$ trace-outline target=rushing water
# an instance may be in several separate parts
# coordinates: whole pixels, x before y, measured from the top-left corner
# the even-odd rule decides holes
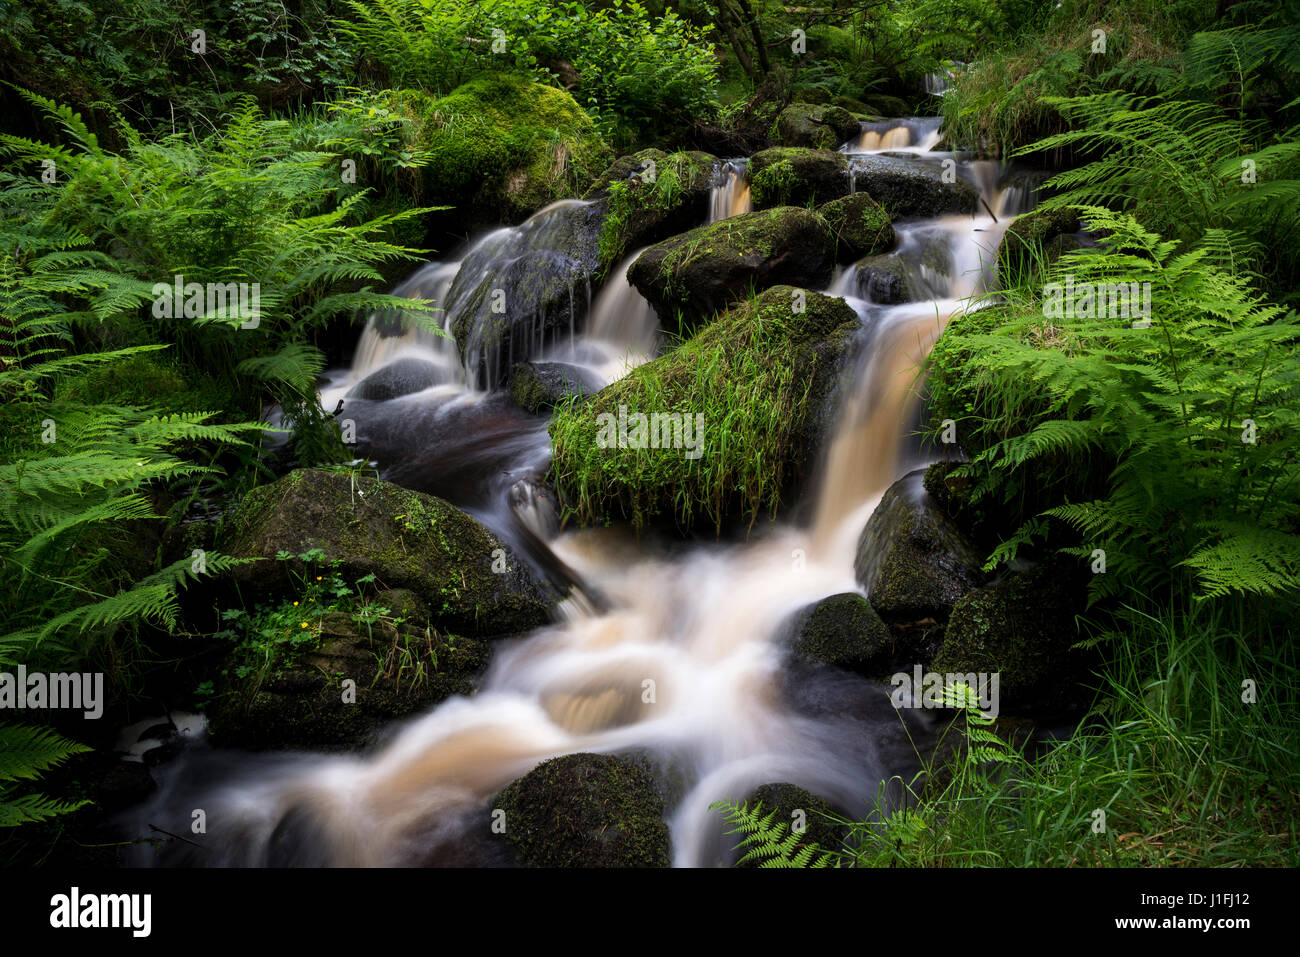
[[[743,544],[660,548],[616,528],[561,531],[536,483],[550,457],[545,418],[523,415],[500,393],[483,387],[483,295],[520,259],[569,267],[573,252],[545,247],[557,237],[547,217],[582,210],[582,204],[553,207],[522,226],[488,235],[457,261],[425,266],[397,290],[437,302],[432,325],[478,336],[462,354],[449,337],[368,324],[351,368],[335,373],[321,395],[327,408],[341,399],[386,478],[447,496],[508,536],[523,529],[604,600],[597,611],[578,594],[561,605],[559,621],[530,635],[500,643],[477,695],[452,699],[400,727],[373,753],[347,756],[190,754],[162,770],[162,787],[137,820],[181,832],[195,806],[234,837],[200,860],[183,844],[168,848],[163,861],[245,864],[500,864],[486,833],[490,797],[546,758],[580,751],[648,754],[665,782],[675,865],[706,866],[727,863],[729,840],[710,802],[744,797],[760,783],[788,781],[822,795],[851,815],[864,816],[886,779],[915,770],[914,740],[925,743],[929,719],[891,708],[884,687],[842,672],[793,665],[781,643],[793,613],[827,595],[856,590],[853,555],[863,525],[889,484],[926,460],[911,441],[921,391],[917,371],[951,314],[989,282],[989,266],[1003,229],[1027,198],[996,190],[996,166],[962,162],[958,167],[996,213],[899,224],[899,257],[917,300],[888,306],[864,296],[858,265],[839,271],[828,293],[845,297],[863,321],[863,347],[803,518],[764,528]],[[655,314],[625,279],[633,255],[617,269],[591,305],[589,320],[558,336],[554,324],[524,329],[515,344],[532,343],[526,357],[572,363],[608,383],[659,349]],[[847,152],[901,148],[916,162],[936,162],[937,121],[919,118],[868,131]],[[442,369],[427,387],[385,402],[348,396],[370,375],[412,357]],[[714,192],[711,221],[748,209],[744,162],[732,162]]]

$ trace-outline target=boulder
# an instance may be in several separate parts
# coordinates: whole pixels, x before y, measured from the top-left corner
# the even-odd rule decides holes
[[[899,118],[911,115],[912,111],[907,102],[898,97],[886,94],[864,94],[862,101],[866,106],[868,111],[886,118]]]
[[[984,583],[980,557],[966,537],[921,487],[923,471],[916,471],[890,486],[864,528],[859,542],[855,566],[857,578],[877,612],[890,624],[929,620],[945,622],[958,599]]]
[[[219,677],[216,697],[206,708],[213,744],[253,750],[306,749],[316,751],[352,751],[368,743],[384,725],[419,713],[452,695],[468,695],[489,660],[489,645],[482,640],[443,632],[431,626],[428,607],[410,590],[394,589],[380,592],[365,606],[365,615],[334,612],[317,621],[304,612],[310,627],[291,639],[272,644],[274,655],[238,646],[228,657]],[[340,683],[344,678],[355,681],[355,701],[345,703]],[[295,622],[285,623],[292,632]]]
[[[1027,270],[1033,267],[1036,262],[1052,260],[1062,252],[1079,246],[1078,242],[1071,243],[1071,235],[1082,227],[1077,211],[1069,208],[1044,209],[1040,208],[1017,218],[1007,229],[998,250],[998,275],[1004,285],[1012,284]]]
[[[648,248],[628,269],[628,280],[650,303],[667,326],[675,316],[678,332],[688,332],[708,317],[756,291],[787,282],[824,287],[830,280],[834,265],[835,239],[826,221],[814,212],[792,206],[741,215],[697,228]]]
[[[793,653],[807,660],[868,674],[889,659],[894,640],[886,625],[868,601],[855,591],[831,596],[813,604],[797,615],[792,644]]]
[[[392,362],[367,376],[347,393],[347,397],[371,400],[387,400],[414,393],[450,381],[452,375],[447,368],[432,361],[415,357],[403,357]]]
[[[550,361],[525,362],[516,367],[511,377],[510,393],[515,403],[531,414],[543,414],[565,399],[571,396],[585,397],[599,391],[604,384],[579,368],[566,363]]]
[[[907,267],[898,255],[886,254],[868,257],[857,264],[857,286],[859,295],[871,302],[883,305],[894,305],[913,301],[917,298],[911,288]]]
[[[886,252],[895,246],[897,238],[888,213],[867,194],[855,194],[824,204],[817,209],[830,226],[837,240],[837,255],[840,263],[852,263],[864,257]]]
[[[940,168],[910,160],[878,155],[855,156],[853,167],[856,192],[868,194],[888,211],[893,221],[908,218],[930,218],[951,214],[972,214],[978,206],[979,196],[974,187],[959,178],[950,183],[944,181]]]
[[[567,91],[507,74],[483,76],[460,86],[442,98],[407,90],[392,93],[392,111],[409,118],[411,147],[429,153],[429,162],[420,170],[429,204],[444,203],[468,207],[477,222],[517,222],[557,199],[575,195],[608,161],[609,152],[588,115]]]
[[[797,101],[778,113],[773,130],[773,141],[787,147],[806,147],[819,150],[833,150],[858,134],[860,127],[858,120],[847,109],[832,105],[816,105]]]
[[[752,199],[755,209],[765,209],[778,206],[805,206],[810,203],[823,203],[850,194],[852,183],[847,161],[843,154],[831,151],[792,147],[776,147],[753,154],[750,161],[749,174]]]
[[[670,862],[669,830],[665,822],[663,801],[647,768],[639,763],[604,754],[578,753],[545,761],[520,779],[509,785],[491,803],[491,809],[504,811],[505,832],[500,837],[511,846],[520,864],[530,867],[609,868],[668,867]]]
[[[771,783],[759,786],[749,797],[747,802],[751,808],[760,805],[764,815],[776,811],[773,824],[802,825],[803,830],[796,848],[814,844],[823,851],[840,851],[849,835],[849,828],[831,819],[842,817],[827,800],[791,783]],[[759,862],[746,862],[738,867],[757,867]]]
[[[607,211],[600,236],[601,262],[606,269],[621,260],[627,251],[659,241],[696,225],[706,218],[719,163],[718,157],[699,151],[669,153],[656,149],[645,149],[618,159],[595,180],[584,195],[584,199],[602,199]]]
[[[369,477],[303,468],[247,494],[230,520],[230,531],[220,551],[235,557],[260,559],[231,569],[235,580],[252,595],[289,594],[311,566],[297,556],[318,548],[323,554],[319,561],[338,561],[341,574],[353,580],[373,573],[382,586],[409,588],[429,606],[433,620],[443,629],[478,637],[518,634],[548,623],[555,596],[549,594],[529,568],[478,521],[443,500]],[[506,572],[492,571],[503,560]]]
[[[558,408],[550,426],[554,449],[552,475],[558,494],[583,523],[605,523],[629,518],[638,527],[656,522],[687,529],[706,522],[719,531],[725,521],[753,521],[762,512],[775,511],[811,471],[828,426],[826,414],[862,323],[844,300],[788,286],[776,286],[718,316],[675,350],[643,365],[574,408]],[[681,428],[671,432],[674,415]]]
[[[1070,649],[1079,637],[1074,617],[1085,609],[1087,580],[1078,569],[1053,561],[1020,573],[1010,573],[993,585],[969,592],[956,601],[944,632],[942,646],[931,667],[933,671],[948,673],[999,673],[999,693],[1015,701],[1036,693],[1051,695],[1077,678],[1081,657]]]

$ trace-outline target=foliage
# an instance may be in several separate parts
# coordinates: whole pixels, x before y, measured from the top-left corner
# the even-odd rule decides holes
[[[0,724],[0,828],[12,827],[68,813],[84,805],[86,801],[66,801],[49,798],[37,793],[18,791],[19,783],[37,778],[41,772],[61,764],[73,755],[90,751],[88,747],[62,737],[44,728],[11,724]]]
[[[736,863],[741,864],[754,863],[761,868],[824,868],[832,866],[838,857],[835,852],[821,849],[816,843],[802,841],[802,835],[794,830],[792,822],[775,822],[778,809],[764,815],[761,801],[752,808],[747,803],[738,805],[730,800],[710,804],[710,809],[720,810],[731,829],[724,833],[743,835],[734,850],[746,850]]]

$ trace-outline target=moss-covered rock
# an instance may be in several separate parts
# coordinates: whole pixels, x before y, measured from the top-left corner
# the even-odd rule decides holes
[[[518,221],[556,199],[574,195],[608,162],[609,152],[588,116],[567,91],[509,74],[475,78],[440,99],[408,90],[394,95],[398,107],[412,117],[411,145],[431,155],[424,171],[425,201],[470,206],[478,221]]]
[[[561,407],[550,425],[554,448],[552,477],[560,497],[584,524],[630,519],[637,525],[673,521],[682,529],[706,522],[719,529],[724,521],[752,521],[763,510],[775,511],[810,471],[827,426],[824,415],[861,322],[843,300],[787,286],[776,286],[720,315],[674,351],[643,365],[572,410]],[[670,442],[637,447],[633,424],[637,414],[676,416],[696,429],[694,450]],[[619,435],[619,423],[627,423],[625,442]]]
[[[618,159],[596,179],[584,195],[586,199],[605,199],[606,214],[600,237],[602,265],[607,269],[623,257],[627,251],[655,242],[696,225],[706,217],[710,195],[720,162],[714,155],[697,151],[669,153],[656,149],[646,149]]]
[[[839,851],[849,836],[849,828],[830,818],[843,818],[829,802],[805,789],[789,783],[772,783],[759,786],[747,799],[751,808],[760,804],[764,815],[776,811],[774,822],[802,828],[797,847],[814,844],[823,851]],[[758,866],[754,861],[738,865],[743,868]]]
[[[862,101],[866,106],[868,111],[879,115],[885,118],[899,118],[908,116],[912,114],[912,110],[906,101],[898,97],[886,94],[866,94],[862,97]]]
[[[787,107],[778,115],[773,128],[773,141],[788,147],[806,147],[819,150],[834,150],[841,144],[856,136],[860,128],[860,124],[850,111],[838,106],[796,102]]]
[[[907,267],[898,255],[885,254],[870,257],[860,262],[857,267],[857,284],[860,295],[871,302],[884,305],[893,305],[914,301],[917,297],[911,287]]]
[[[810,203],[824,203],[851,193],[851,181],[847,162],[843,154],[837,152],[796,147],[775,147],[756,153],[751,157],[749,170],[751,193],[755,210],[780,206],[805,206]]]
[[[975,188],[961,179],[945,182],[939,167],[883,156],[861,156],[854,159],[856,192],[868,194],[888,211],[893,221],[908,218],[931,218],[951,214],[969,214],[975,211],[980,197]]]
[[[846,96],[833,96],[830,101],[832,105],[839,107],[855,115],[871,114],[874,112],[870,106],[860,99]]]
[[[785,207],[737,216],[697,228],[648,248],[628,269],[628,281],[652,304],[665,326],[687,333],[703,320],[754,291],[784,283],[824,286],[829,282],[834,266],[835,239],[825,219],[806,209]]]
[[[491,809],[505,811],[503,839],[511,845],[519,862],[524,866],[586,868],[668,867],[670,860],[669,830],[664,820],[664,805],[648,769],[643,764],[608,755],[579,753],[546,761],[507,787],[491,803]]]
[[[1005,285],[1015,282],[1019,275],[1039,261],[1049,261],[1061,252],[1078,246],[1059,242],[1054,247],[1052,242],[1079,231],[1081,225],[1077,212],[1068,208],[1038,209],[1019,217],[1008,227],[998,248],[997,265],[999,277]]]
[[[214,745],[253,750],[274,749],[353,750],[367,743],[382,726],[419,713],[450,696],[471,694],[475,678],[484,670],[491,655],[486,641],[443,632],[432,626],[429,608],[410,590],[394,589],[377,594],[371,608],[384,613],[368,623],[341,612],[329,614],[319,623],[315,646],[268,662],[262,656],[235,649],[224,664],[214,700],[205,708]],[[344,695],[343,680],[355,682],[355,695]]]
[[[447,630],[483,637],[521,633],[549,622],[553,599],[523,562],[476,520],[443,500],[375,479],[304,468],[248,493],[230,521],[230,533],[220,549],[231,556],[262,560],[237,567],[231,572],[244,589],[260,595],[287,591],[294,573],[306,573],[299,559],[276,561],[279,552],[295,556],[317,547],[348,576],[361,577],[373,573],[382,585],[411,589],[429,605],[434,621]],[[493,572],[493,564],[504,556],[506,572]]]
[[[893,248],[897,240],[889,214],[867,194],[855,194],[824,204],[817,209],[830,226],[836,237],[838,260],[843,263],[850,263],[867,256],[883,253]]]
[[[598,391],[604,384],[583,374],[582,369],[560,362],[525,362],[516,367],[511,377],[510,394],[515,403],[531,414],[543,414],[569,396],[588,396]]]
[[[890,623],[905,623],[928,619],[944,622],[958,599],[984,582],[979,555],[957,526],[938,508],[921,487],[922,473],[917,471],[891,485],[865,527],[859,541],[854,570],[873,607]]]
[[[868,674],[889,657],[893,640],[886,625],[868,601],[855,591],[831,596],[812,605],[797,615],[792,648],[795,654],[807,660]]]
[[[932,665],[933,671],[959,673],[999,673],[999,694],[1023,701],[1029,696],[1049,694],[1076,679],[1080,659],[1069,647],[1079,639],[1074,617],[1083,611],[1086,600],[1086,582],[1079,569],[1052,561],[1022,573],[1011,573],[995,584],[965,594],[953,606],[940,651]]]

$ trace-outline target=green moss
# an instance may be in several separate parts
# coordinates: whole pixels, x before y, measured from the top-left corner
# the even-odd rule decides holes
[[[793,646],[795,653],[809,660],[851,670],[866,671],[888,655],[892,640],[886,625],[867,600],[857,593],[845,593],[826,598],[816,604],[798,626]]]
[[[773,140],[787,147],[807,147],[820,150],[834,150],[841,144],[856,136],[860,128],[858,121],[849,111],[835,105],[820,105],[804,102],[796,102],[785,108],[776,118],[771,133]]]
[[[805,474],[815,442],[815,426],[827,385],[860,323],[843,300],[779,285],[723,314],[671,353],[646,364],[579,405],[559,406],[550,426],[554,445],[552,476],[566,506],[584,523],[602,523],[627,518],[639,527],[658,520],[674,520],[685,529],[704,518],[719,530],[724,520],[754,521],[764,509],[774,513],[793,484]],[[630,413],[664,413],[703,417],[703,438],[697,458],[688,458],[684,449],[601,447],[602,415],[617,418],[621,405]],[[802,295],[806,311],[796,314],[791,307]]]
[[[606,272],[632,248],[654,241],[699,221],[712,185],[717,159],[709,154],[696,151],[669,154],[657,149],[647,149],[618,160],[588,190],[586,198],[606,197],[607,213],[599,238],[601,272]],[[647,164],[653,164],[653,178],[646,176]]]
[[[644,765],[608,755],[574,754],[546,761],[502,791],[492,803],[492,809],[505,811],[503,839],[512,846],[522,864],[533,867],[668,867],[669,863],[669,831],[663,819],[664,807],[648,769]]]
[[[813,203],[824,203],[849,193],[850,183],[847,161],[842,153],[797,147],[776,147],[754,154],[750,162],[751,195],[756,209],[788,205],[801,206]]]
[[[413,146],[430,153],[431,159],[423,171],[430,200],[468,205],[517,220],[557,199],[576,193],[608,160],[608,150],[587,115],[566,91],[510,75],[477,78],[439,99],[407,90],[394,95],[414,119]]]
[[[839,258],[845,262],[852,262],[864,257],[886,252],[896,244],[897,238],[888,213],[868,195],[854,194],[831,202],[818,207],[817,211],[827,222],[836,236]]]
[[[1077,211],[1069,208],[1044,209],[1040,208],[1018,217],[1008,228],[998,249],[998,272],[1004,286],[1014,284],[1023,272],[1036,264],[1051,261],[1063,248],[1059,243],[1053,248],[1053,242],[1079,230],[1081,225]]]

